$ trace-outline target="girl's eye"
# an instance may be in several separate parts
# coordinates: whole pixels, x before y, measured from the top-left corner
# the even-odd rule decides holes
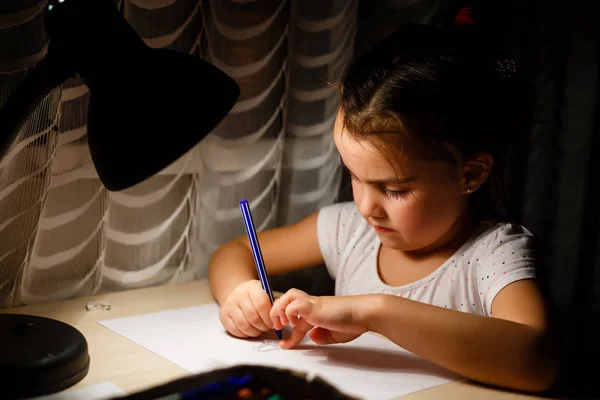
[[[409,192],[408,190],[392,190],[385,187],[382,187],[382,190],[385,195],[391,198],[399,198],[401,197]]]
[[[380,185],[380,189],[383,194],[390,198],[392,198],[396,199],[401,197],[405,195],[411,191],[409,190],[404,189],[400,190],[393,190],[388,188],[384,185]],[[358,183],[358,180],[352,173],[348,173],[351,181],[357,181]]]

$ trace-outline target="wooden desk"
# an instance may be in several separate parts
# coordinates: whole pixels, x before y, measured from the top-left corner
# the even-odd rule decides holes
[[[81,387],[106,381],[110,381],[130,393],[138,391],[189,375],[187,371],[104,327],[95,321],[101,320],[150,313],[205,304],[213,301],[207,281],[202,280],[79,298],[66,301],[0,310],[0,313],[21,313],[54,318],[72,325],[81,331],[88,341],[91,363],[88,375],[74,387]],[[495,400],[518,399],[533,399],[537,397],[493,389],[463,380],[434,387],[402,397],[408,400],[451,399],[486,399]],[[86,311],[86,304],[90,301],[104,301],[111,304],[111,311]]]

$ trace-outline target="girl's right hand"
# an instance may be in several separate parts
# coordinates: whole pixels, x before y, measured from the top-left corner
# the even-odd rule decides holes
[[[228,332],[237,337],[243,338],[260,336],[263,333],[274,329],[270,316],[270,311],[272,306],[268,294],[263,290],[259,280],[250,280],[240,284],[231,292],[223,303],[220,308],[219,318],[222,324]]]

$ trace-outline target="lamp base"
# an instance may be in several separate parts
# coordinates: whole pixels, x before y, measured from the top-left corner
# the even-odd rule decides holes
[[[87,342],[83,335],[75,328],[65,323],[49,318],[18,314],[0,314],[0,376],[2,397],[14,399],[38,396],[57,392],[65,389],[75,384],[87,375],[90,361]]]

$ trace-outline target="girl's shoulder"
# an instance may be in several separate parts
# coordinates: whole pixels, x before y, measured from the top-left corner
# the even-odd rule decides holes
[[[524,226],[513,222],[494,220],[485,220],[480,222],[478,229],[479,236],[480,238],[497,239],[499,244],[502,239],[509,239],[521,238],[530,240],[534,240],[537,236]]]
[[[467,244],[472,255],[479,258],[496,257],[500,256],[512,260],[525,257],[530,258],[534,257],[535,252],[537,245],[537,238],[535,234],[522,225],[511,222],[492,220],[487,220],[481,222],[477,230],[470,240]]]
[[[536,248],[536,236],[529,230],[523,226],[515,223],[496,221],[487,221],[480,224],[480,231],[475,235],[470,244],[469,255],[465,257],[462,267],[471,273],[470,279],[476,282],[473,287],[479,293],[482,305],[487,315],[491,315],[491,306],[496,295],[505,287],[515,281],[526,279],[537,279],[539,275],[540,258]]]

